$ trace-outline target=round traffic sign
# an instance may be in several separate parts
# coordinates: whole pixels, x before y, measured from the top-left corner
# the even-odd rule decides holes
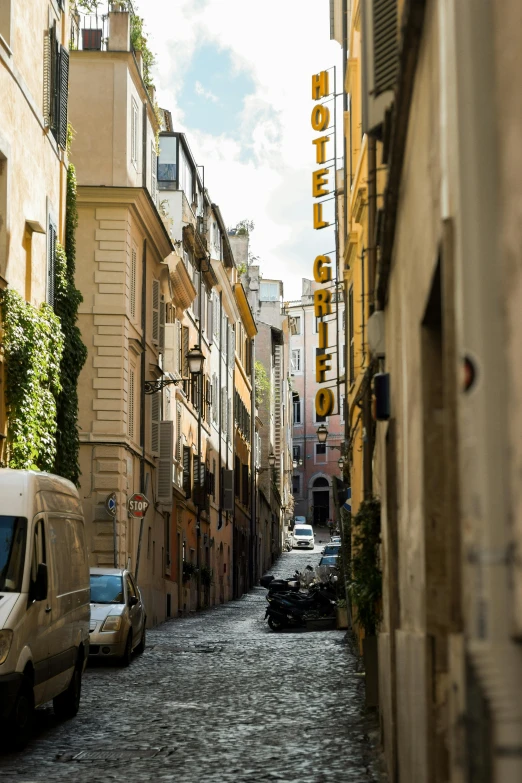
[[[142,518],[144,517],[149,506],[149,502],[145,495],[141,493],[134,493],[129,499],[127,504],[128,510],[129,515],[136,518]]]

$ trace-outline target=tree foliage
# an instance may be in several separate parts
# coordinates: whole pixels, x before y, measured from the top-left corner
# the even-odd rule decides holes
[[[259,407],[266,399],[271,390],[270,381],[266,370],[263,364],[256,360],[254,365],[255,377],[255,396],[256,406]]]

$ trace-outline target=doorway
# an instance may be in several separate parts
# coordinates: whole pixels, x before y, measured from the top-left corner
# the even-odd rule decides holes
[[[313,490],[312,494],[313,500],[313,516],[312,521],[313,525],[326,526],[327,522],[330,517],[330,491],[328,481],[325,477],[318,477],[313,483]]]

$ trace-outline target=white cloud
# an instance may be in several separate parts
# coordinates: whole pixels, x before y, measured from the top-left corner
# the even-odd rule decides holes
[[[264,276],[284,279],[286,298],[298,298],[301,292],[301,277],[311,277],[313,259],[318,252],[332,251],[335,243],[332,229],[314,231],[312,227],[312,206],[311,183],[315,160],[312,139],[316,135],[310,126],[312,74],[341,62],[341,51],[338,44],[329,40],[329,0],[264,0],[263,4],[239,0],[176,0],[141,0],[139,8],[145,20],[153,50],[157,55],[156,83],[160,105],[172,110],[175,127],[186,132],[197,162],[205,166],[205,183],[214,201],[219,204],[227,225],[233,225],[243,218],[255,220],[251,251],[260,257]],[[235,69],[246,71],[254,82],[254,91],[238,109],[239,116],[235,136],[216,135],[189,127],[179,97],[185,73],[198,46],[209,43],[229,52]],[[195,91],[212,100],[205,89],[205,73],[200,73]]]
[[[209,90],[205,89],[201,83],[197,80],[195,83],[195,93],[215,103],[219,102],[218,97]]]

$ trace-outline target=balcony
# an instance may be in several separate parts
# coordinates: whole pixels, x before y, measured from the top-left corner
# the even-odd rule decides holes
[[[133,51],[131,40],[131,21],[135,14],[131,0],[122,0],[118,2],[111,2],[103,3],[96,7],[94,13],[86,13],[77,10],[71,14],[70,50],[89,51]]]

